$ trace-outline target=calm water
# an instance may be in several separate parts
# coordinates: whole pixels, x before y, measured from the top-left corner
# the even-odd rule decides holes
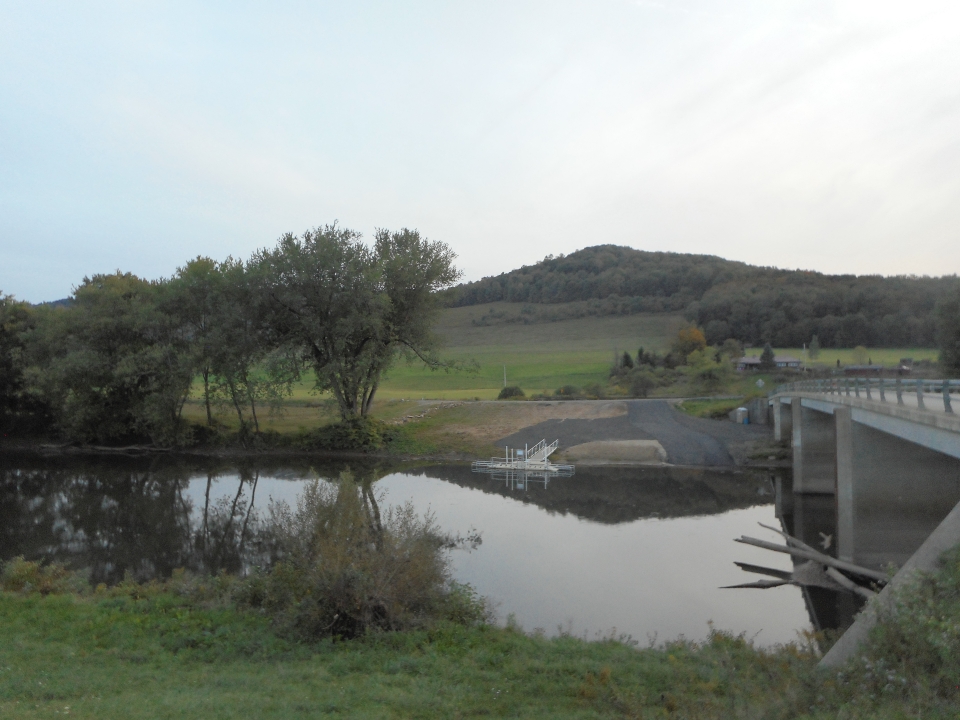
[[[748,635],[761,645],[789,641],[811,626],[808,600],[799,588],[788,586],[767,590],[721,590],[720,586],[756,580],[733,565],[735,560],[789,570],[790,558],[732,542],[743,533],[776,541],[777,536],[756,526],[758,522],[779,526],[775,502],[776,485],[769,475],[664,469],[579,469],[575,477],[528,483],[525,487],[473,473],[463,466],[438,466],[412,470],[354,463],[353,473],[372,482],[384,505],[411,501],[420,512],[430,510],[443,529],[463,532],[476,527],[483,543],[474,551],[453,551],[454,575],[494,601],[501,620],[512,614],[525,629],[556,633],[558,628],[593,637],[615,631],[638,639],[705,638],[710,626]],[[167,574],[177,566],[237,571],[245,566],[244,533],[251,506],[262,511],[271,499],[294,504],[305,477],[336,478],[343,465],[310,467],[297,460],[285,464],[208,467],[173,461],[43,462],[0,458],[0,556],[56,559],[90,571],[92,581],[114,582],[127,573],[140,578]]]

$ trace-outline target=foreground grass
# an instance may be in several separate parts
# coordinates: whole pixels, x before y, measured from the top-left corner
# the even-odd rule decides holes
[[[98,718],[237,717],[312,717],[336,713],[351,717],[497,717],[588,718],[623,716],[734,717],[758,702],[773,709],[771,685],[792,696],[803,691],[801,679],[808,674],[812,658],[794,648],[767,655],[754,650],[742,640],[718,634],[704,646],[677,644],[658,650],[636,650],[618,641],[590,642],[568,637],[549,639],[528,636],[511,628],[443,626],[427,631],[373,635],[358,641],[302,645],[276,636],[265,619],[249,613],[193,607],[177,596],[80,598],[71,595],[26,597],[5,593],[0,596],[0,715],[8,717],[48,717],[56,713]]]
[[[758,649],[742,638],[715,631],[706,643],[675,642],[644,650],[615,639],[590,642],[567,636],[549,639],[507,627],[436,623],[419,630],[373,633],[352,641],[297,641],[278,632],[265,615],[235,608],[229,600],[236,582],[227,576],[195,581],[181,576],[163,584],[124,583],[112,589],[85,590],[69,575],[35,572],[32,586],[8,583],[17,573],[4,573],[5,586],[22,590],[0,592],[0,717],[33,718],[67,715],[94,718],[289,718],[334,715],[363,718],[461,718],[483,716],[539,718],[957,718],[960,686],[960,547],[947,554],[941,568],[900,590],[859,656],[839,670],[818,670],[811,645]]]

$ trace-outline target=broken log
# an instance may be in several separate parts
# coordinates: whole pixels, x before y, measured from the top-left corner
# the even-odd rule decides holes
[[[884,573],[833,558],[812,549],[777,545],[773,543],[745,536],[734,541],[774,551],[788,554],[808,560],[813,560],[823,565],[829,566],[886,584],[889,580],[888,576]]]
[[[853,592],[866,598],[870,598],[876,595],[876,593],[855,583],[844,575],[838,570],[832,567],[827,567],[824,572],[844,589]]]

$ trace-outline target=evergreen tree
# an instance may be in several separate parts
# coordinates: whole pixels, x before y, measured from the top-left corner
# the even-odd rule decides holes
[[[760,357],[760,371],[770,371],[775,369],[776,365],[774,352],[770,344],[768,342],[764,347]]]

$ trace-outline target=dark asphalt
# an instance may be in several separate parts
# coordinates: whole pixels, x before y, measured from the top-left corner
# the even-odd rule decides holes
[[[666,449],[669,463],[677,465],[704,466],[730,466],[736,464],[730,450],[732,446],[765,437],[769,431],[762,425],[738,425],[733,422],[695,418],[676,410],[670,403],[660,400],[627,400],[628,413],[617,417],[588,420],[574,419],[546,421],[523,429],[499,440],[497,444],[516,448],[527,444],[531,446],[543,439],[551,442],[558,438],[561,449],[592,441],[609,440],[655,439]]]

